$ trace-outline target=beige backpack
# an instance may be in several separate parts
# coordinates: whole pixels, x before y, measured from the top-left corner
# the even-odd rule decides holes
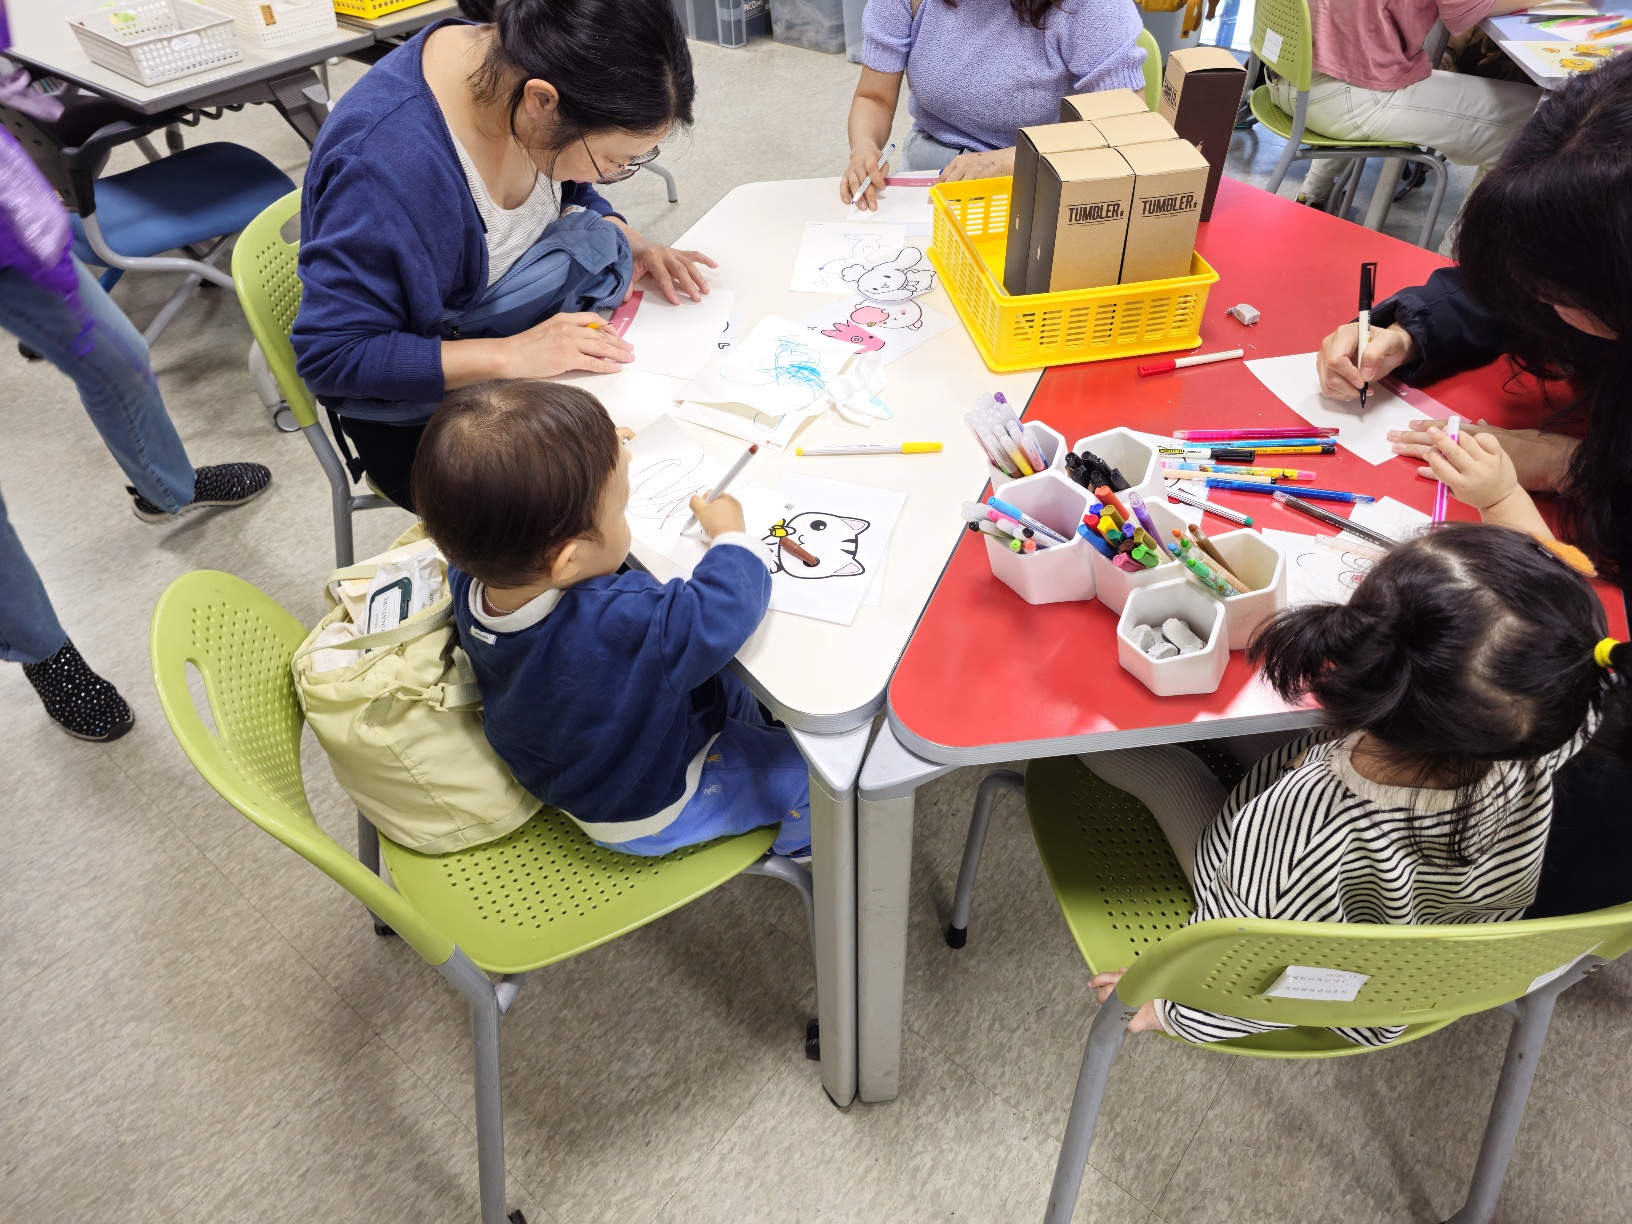
[[[293,655],[292,668],[301,707],[342,788],[380,832],[400,845],[428,854],[442,854],[500,838],[520,826],[544,805],[521,786],[489,745],[482,728],[480,695],[468,661],[458,644],[444,564],[441,599],[387,630],[334,642],[326,630],[353,617],[338,593],[343,584],[372,578],[383,558],[375,558],[332,573],[325,590],[333,607]],[[385,557],[425,539],[422,524],[415,524]],[[335,650],[355,655],[355,661],[336,666]]]

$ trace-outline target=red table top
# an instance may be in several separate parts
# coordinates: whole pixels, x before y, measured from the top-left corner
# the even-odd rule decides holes
[[[1233,652],[1219,690],[1203,696],[1157,697],[1116,662],[1115,614],[1097,600],[1030,606],[992,575],[982,539],[966,535],[955,551],[894,675],[888,695],[892,725],[907,748],[934,761],[976,763],[1275,729],[1297,720],[1297,714],[1257,679],[1241,651]],[[1378,261],[1377,299],[1423,280],[1446,261],[1435,254],[1227,178],[1222,181],[1211,221],[1201,226],[1196,247],[1221,276],[1208,297],[1200,351],[1244,347],[1248,359],[1314,351],[1330,329],[1354,316],[1360,262]],[[1238,360],[1140,379],[1134,358],[1061,367],[1046,371],[1025,413],[1056,428],[1070,443],[1106,428],[1126,426],[1163,434],[1179,429],[1304,424]],[[1508,387],[1504,362],[1435,383],[1430,393],[1449,409],[1501,426],[1534,426],[1544,413],[1534,384]],[[1332,456],[1297,457],[1297,466],[1318,470],[1320,486],[1359,490],[1429,511],[1436,484],[1416,476],[1417,463],[1400,457],[1376,467],[1341,448]],[[1204,496],[1254,516],[1256,526],[1331,535],[1323,526],[1258,494],[1210,490]],[[1626,637],[1626,615],[1619,591],[1600,585],[1615,635]],[[1249,329],[1224,313],[1239,301],[1260,309],[1261,322]],[[1209,515],[1205,526],[1217,533],[1234,527]],[[1478,517],[1453,500],[1452,518]],[[1346,515],[1341,503],[1320,504]]]

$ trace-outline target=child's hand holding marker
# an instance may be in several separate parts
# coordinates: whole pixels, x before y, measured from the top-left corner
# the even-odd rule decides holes
[[[1483,419],[1475,425],[1461,424],[1463,438],[1475,433],[1491,434],[1497,438],[1514,465],[1517,479],[1522,488],[1535,491],[1551,491],[1560,487],[1579,441],[1574,438],[1533,429],[1508,430],[1489,426]],[[1426,461],[1434,444],[1428,432],[1432,428],[1445,429],[1447,422],[1435,420],[1412,421],[1409,429],[1390,431],[1388,437],[1395,454]],[[1435,475],[1429,467],[1419,468],[1419,475],[1432,479]]]
[[[1483,521],[1520,530],[1549,539],[1553,536],[1528,495],[1520,486],[1514,466],[1497,437],[1490,433],[1463,434],[1456,438],[1434,424],[1426,431],[1435,446],[1426,456],[1432,473],[1456,499],[1478,510]]]
[[[741,503],[732,495],[720,494],[711,501],[707,500],[701,495],[694,495],[690,500],[690,509],[708,537],[713,540],[726,533],[740,533],[745,531],[745,516]]]

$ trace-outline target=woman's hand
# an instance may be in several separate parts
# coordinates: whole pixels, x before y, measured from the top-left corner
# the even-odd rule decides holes
[[[841,180],[839,195],[842,203],[851,204],[864,211],[877,210],[876,192],[885,187],[885,174],[879,160],[881,151],[876,145],[868,144],[852,151],[849,163]]]
[[[709,292],[709,287],[698,267],[699,262],[713,269],[719,265],[701,252],[676,249],[649,242],[627,225],[625,231],[629,239],[633,255],[633,274],[630,287],[631,293],[643,275],[649,277],[669,303],[678,304],[681,291],[694,301],[700,301],[702,295]]]
[[[1009,148],[986,152],[968,152],[958,155],[950,162],[937,181],[948,182],[1013,175],[1015,148]]]
[[[1464,422],[1460,431],[1463,438],[1482,433],[1494,435],[1513,465],[1519,486],[1525,490],[1554,491],[1560,487],[1579,441],[1562,435],[1552,434],[1533,429],[1509,430],[1490,427],[1482,420],[1475,425]],[[1435,442],[1429,431],[1432,427],[1443,430],[1448,422],[1442,421],[1418,420],[1411,423],[1410,429],[1389,432],[1393,453],[1426,461]],[[1437,478],[1433,470],[1426,466],[1418,469],[1418,474],[1429,479]]]
[[[1357,366],[1355,357],[1358,341],[1358,323],[1350,322],[1340,327],[1325,338],[1317,354],[1317,370],[1321,393],[1338,400],[1356,400],[1362,384],[1380,380],[1397,368],[1417,358],[1419,349],[1410,334],[1397,324],[1384,328],[1370,328],[1367,347]]]
[[[592,313],[563,313],[554,316],[500,343],[506,346],[503,372],[494,376],[513,378],[546,378],[574,371],[615,372],[634,359],[632,346],[604,326],[600,316]]]
[[[1128,1023],[1126,1031],[1131,1034],[1147,1031],[1159,1030],[1161,1026],[1156,1014],[1154,999],[1141,1005]],[[1092,975],[1089,985],[1096,990],[1098,1001],[1103,1005],[1126,972],[1126,967],[1117,970]]]

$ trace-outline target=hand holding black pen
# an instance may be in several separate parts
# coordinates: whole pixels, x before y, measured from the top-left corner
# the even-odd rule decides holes
[[[1358,311],[1358,338],[1356,358],[1357,369],[1362,365],[1364,353],[1370,341],[1370,314],[1374,299],[1376,262],[1361,263]],[[1364,382],[1360,388],[1359,399],[1361,407],[1365,406],[1369,389],[1369,382]]]

